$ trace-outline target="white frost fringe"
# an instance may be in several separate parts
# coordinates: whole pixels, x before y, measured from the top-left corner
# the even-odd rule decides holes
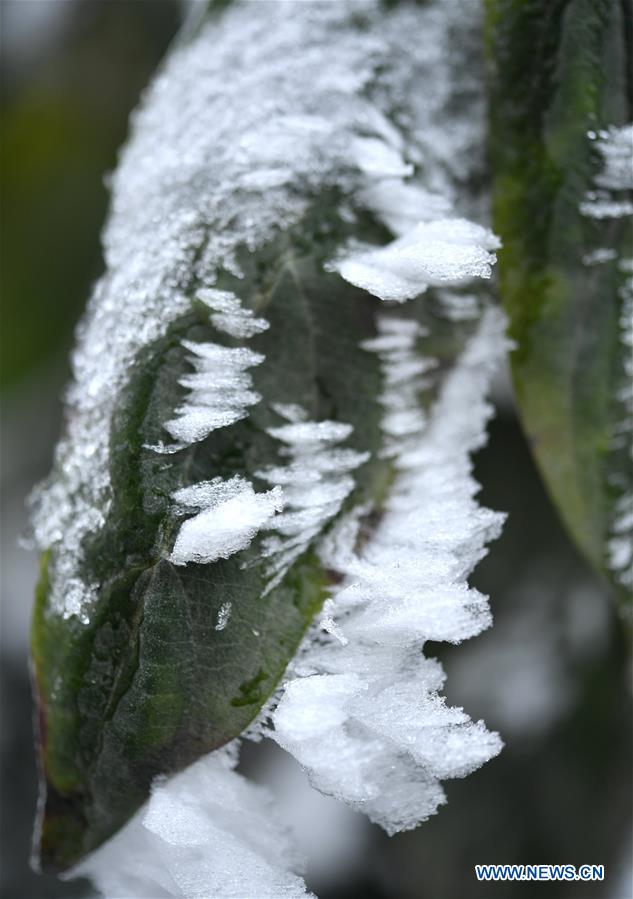
[[[308,896],[302,878],[291,870],[301,868],[286,830],[277,820],[272,797],[266,790],[251,783],[232,770],[235,760],[227,750],[220,750],[205,757],[168,781],[156,783],[149,801],[122,830],[72,872],[72,876],[89,876],[108,899],[161,899],[165,897],[186,897],[190,899],[296,899]]]
[[[199,509],[197,514],[182,523],[170,559],[174,564],[183,565],[191,561],[203,564],[211,563],[221,558],[226,558],[248,546],[257,532],[272,520],[283,507],[282,488],[278,486],[264,493],[255,493],[251,483],[237,475],[227,481],[219,477],[212,480],[198,483],[174,492],[174,499],[186,509]]]
[[[504,317],[493,308],[484,314],[479,329],[446,381],[426,423],[422,422],[413,441],[410,433],[395,461],[398,473],[382,519],[370,540],[357,554],[353,549],[358,535],[358,516],[346,520],[322,548],[325,563],[343,576],[342,583],[327,606],[325,626],[331,635],[320,641],[310,638],[294,666],[295,679],[290,681],[273,716],[275,740],[299,760],[314,786],[361,810],[391,833],[413,827],[436,811],[446,798],[438,780],[466,775],[498,753],[502,745],[499,735],[487,732],[482,722],[473,723],[461,709],[447,707],[437,693],[445,679],[440,664],[421,655],[425,640],[459,642],[478,633],[492,623],[486,597],[467,585],[466,578],[486,552],[485,544],[499,534],[505,516],[478,506],[474,498],[479,486],[473,478],[470,454],[485,442],[485,426],[492,410],[485,397],[491,376],[505,350]],[[405,367],[415,332],[402,326],[395,336],[393,322],[371,346],[381,352],[387,375]]]
[[[265,574],[269,578],[263,597],[281,581],[291,566],[308,548],[313,540],[320,535],[329,521],[336,516],[356,484],[350,473],[369,458],[369,453],[362,453],[337,445],[352,434],[351,424],[333,421],[308,421],[301,407],[277,405],[277,412],[289,422],[267,432],[281,444],[280,452],[290,462],[257,472],[257,477],[274,486],[273,490],[283,491],[284,513],[274,517],[265,529],[276,532],[262,541],[261,554],[267,561]]]

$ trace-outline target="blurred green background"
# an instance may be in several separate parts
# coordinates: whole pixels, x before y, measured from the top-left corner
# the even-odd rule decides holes
[[[295,770],[272,746],[246,746],[242,765],[253,777],[274,781],[312,856],[307,882],[322,899],[511,899],[519,897],[631,899],[631,751],[633,747],[627,639],[605,587],[590,573],[566,537],[539,482],[516,421],[506,380],[500,380],[495,393],[499,412],[489,444],[476,460],[484,503],[511,513],[504,534],[477,570],[474,582],[491,596],[496,625],[487,634],[461,647],[435,647],[448,671],[447,697],[501,732],[507,746],[500,757],[466,779],[447,784],[449,805],[418,830],[392,839],[335,803],[314,804]],[[0,0],[2,19],[1,156],[0,163],[2,466],[2,780],[1,784],[2,896],[13,899],[92,895],[88,883],[64,883],[31,873],[28,862],[36,792],[27,655],[29,614],[36,571],[36,555],[18,546],[18,539],[28,533],[25,500],[32,486],[46,474],[62,421],[61,401],[75,325],[101,267],[99,234],[107,209],[106,179],[126,134],[128,115],[178,27],[186,6],[176,0]],[[608,867],[604,884],[477,884],[472,866],[483,863],[601,863]]]

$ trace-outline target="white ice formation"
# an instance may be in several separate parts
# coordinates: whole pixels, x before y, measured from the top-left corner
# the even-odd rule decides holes
[[[210,320],[216,329],[236,338],[249,338],[268,329],[270,324],[263,318],[257,318],[251,310],[243,307],[238,297],[228,291],[207,288],[198,290],[195,296],[211,309]]]
[[[189,362],[196,371],[181,378],[178,383],[188,391],[184,401],[176,410],[177,417],[165,423],[165,428],[178,442],[174,445],[160,445],[147,447],[156,451],[171,453],[206,438],[213,430],[227,427],[248,416],[248,409],[260,401],[261,397],[254,389],[249,369],[264,362],[264,356],[243,347],[228,347],[213,343],[199,343],[183,340],[182,345],[190,351]],[[212,310],[209,318],[216,330],[237,338],[249,338],[268,329],[270,324],[264,319],[255,317],[250,309],[244,308],[238,297],[232,292],[206,288],[197,291],[195,297]]]
[[[183,565],[189,562],[210,563],[246,548],[260,529],[266,526],[283,507],[284,503],[281,487],[277,486],[264,493],[255,493],[252,485],[242,477],[236,476],[227,481],[219,478],[179,490],[173,495],[177,503],[190,509],[199,509],[198,513],[184,522],[179,531],[170,559],[177,565]]]
[[[436,367],[436,361],[417,352],[416,341],[426,334],[416,321],[399,318],[391,318],[384,316],[377,321],[378,336],[364,341],[361,345],[366,351],[378,353],[381,360],[384,385],[380,400],[385,410],[381,423],[384,434],[383,455],[389,457],[399,456],[405,446],[412,448],[416,446],[425,425],[426,418],[419,399],[429,384],[425,376]]]
[[[192,353],[190,360],[196,371],[180,379],[180,384],[188,389],[186,400],[176,411],[177,417],[165,423],[165,428],[183,446],[202,440],[217,428],[227,427],[247,416],[248,407],[257,403],[261,399],[260,395],[252,390],[252,380],[248,369],[263,362],[264,356],[242,347],[231,348],[212,343],[196,343],[184,340],[182,345]]]
[[[608,564],[618,582],[626,589],[633,590],[633,255],[618,258],[617,265],[624,278],[619,291],[620,308],[619,319],[623,363],[621,382],[617,388],[616,398],[620,406],[622,417],[616,426],[611,448],[623,454],[627,470],[619,482],[611,484],[619,489],[606,550]],[[596,188],[589,192],[580,207],[581,213],[588,217],[603,220],[633,217],[633,202],[630,198],[633,191],[633,124],[588,133],[588,138],[596,144],[601,160],[601,167],[594,180]],[[582,261],[590,265],[607,263],[619,256],[614,248],[600,248]]]
[[[492,410],[485,398],[490,378],[504,351],[504,320],[493,309],[486,314],[454,370],[447,377],[426,422],[419,417],[414,388],[410,392],[403,377],[399,392],[385,392],[385,422],[409,412],[407,434],[394,458],[397,476],[382,518],[370,540],[357,552],[358,515],[343,522],[322,546],[325,563],[343,577],[326,609],[325,636],[317,640],[313,634],[293,666],[293,675],[273,716],[275,739],[304,765],[313,785],[363,811],[390,833],[410,828],[434,813],[446,799],[439,780],[465,775],[498,753],[502,742],[480,722],[473,723],[461,709],[447,707],[438,694],[445,680],[440,664],[422,655],[425,640],[459,642],[480,632],[492,623],[486,597],[467,585],[467,577],[486,551],[486,543],[499,534],[504,516],[478,506],[470,456],[485,440],[485,427]],[[392,320],[368,349],[380,352],[388,374],[406,366],[416,335],[410,322]],[[422,372],[412,367],[409,377],[414,386]],[[393,409],[399,395],[411,407]],[[386,430],[386,446],[390,446],[394,432]]]
[[[300,557],[340,510],[344,501],[353,490],[355,482],[350,473],[369,458],[369,453],[361,453],[337,445],[351,434],[352,428],[349,424],[332,421],[317,422],[300,420],[305,417],[301,408],[277,406],[278,413],[288,419],[288,423],[269,429],[269,433],[281,443],[280,453],[289,460],[287,464],[265,469],[256,474],[259,478],[274,486],[272,490],[283,490],[285,506],[283,513],[275,517],[266,528],[276,532],[262,541],[261,551],[263,558],[268,560],[265,569],[268,580],[264,595],[280,582],[295,560]]]
[[[633,191],[633,124],[590,132],[587,137],[595,143],[602,160],[602,169],[594,179],[595,189],[589,192],[580,207],[582,214],[592,218],[603,219],[617,218],[633,214],[633,201],[621,196],[621,191]]]
[[[277,820],[272,796],[265,790],[249,782],[233,770],[235,760],[227,750],[220,750],[200,760],[170,780],[155,783],[150,800],[120,832],[73,871],[73,876],[90,876],[108,899],[161,899],[165,897],[186,897],[190,899],[244,899],[249,896],[264,899],[306,899],[310,896],[300,875],[301,859],[297,858],[287,831]]]
[[[469,281],[476,277],[489,278],[495,257],[490,251],[500,247],[497,238],[486,228],[463,219],[442,219],[429,222],[420,222],[388,245],[377,249],[356,249],[336,266],[343,278],[382,299],[402,302],[414,298],[432,286],[455,286]]]

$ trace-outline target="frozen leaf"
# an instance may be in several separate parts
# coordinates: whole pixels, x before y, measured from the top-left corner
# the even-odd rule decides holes
[[[159,775],[172,775],[240,736],[263,714],[320,608],[348,569],[325,559],[321,545],[354,509],[362,509],[362,540],[378,534],[386,502],[404,502],[400,468],[417,465],[427,413],[480,320],[474,277],[488,277],[496,242],[488,228],[466,220],[478,203],[457,203],[459,183],[475,179],[483,141],[477,128],[454,129],[443,118],[453,85],[448,40],[471,3],[424,7],[342,3],[236,4],[202,24],[190,41],[177,44],[133,119],[131,137],[113,177],[112,210],[104,235],[106,266],[79,331],[66,427],[57,451],[54,472],[34,500],[34,534],[45,555],[33,626],[32,655],[40,725],[43,792],[38,850],[43,868],[65,869],[99,846],[138,811]],[[446,569],[449,552],[430,553],[425,606],[407,614],[421,568],[411,557],[420,546],[392,544],[392,562],[412,577],[392,618],[381,599],[375,608],[384,643],[414,623],[416,641],[445,632],[450,640],[472,635],[488,622],[485,600],[462,583],[499,521],[470,502],[474,486],[466,476],[459,482],[468,494],[445,507],[455,528],[461,510],[468,553]],[[434,772],[395,770],[387,782],[385,821],[402,821],[401,801],[418,820],[434,810],[443,795]],[[336,268],[361,247],[380,277],[405,279],[407,303],[393,310],[391,289],[374,294],[342,278]],[[203,812],[173,829],[154,812],[166,794],[154,792],[145,828],[168,843],[210,834]],[[482,436],[480,394],[465,429],[447,432],[464,467]],[[451,770],[461,772],[494,753],[495,738],[459,720],[471,748]],[[360,683],[367,659],[354,651],[351,630],[339,702]],[[478,108],[470,81],[456,86],[464,108]],[[444,528],[433,505],[428,522],[442,545]],[[359,603],[352,583],[332,599]],[[426,286],[451,285],[450,300]],[[369,625],[361,609],[353,625],[360,632]],[[408,201],[395,211],[389,188]],[[425,710],[441,710],[441,704],[419,697]],[[375,752],[386,740],[376,722]],[[378,763],[387,774],[392,768],[389,752]],[[332,608],[331,629],[346,631]],[[432,471],[442,465],[430,446]],[[422,81],[434,88],[419,96]]]

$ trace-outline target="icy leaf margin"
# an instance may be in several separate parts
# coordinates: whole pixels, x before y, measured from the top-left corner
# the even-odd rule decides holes
[[[363,811],[392,834],[413,827],[435,812],[445,799],[439,780],[466,775],[499,752],[502,744],[497,734],[487,732],[482,721],[473,724],[461,709],[448,708],[438,694],[445,679],[440,663],[422,656],[425,640],[459,642],[489,627],[491,618],[486,597],[467,585],[467,577],[486,552],[486,544],[499,535],[505,516],[478,506],[474,498],[478,487],[471,474],[471,454],[485,442],[485,427],[492,410],[485,398],[490,378],[506,349],[504,316],[492,309],[485,312],[478,331],[445,381],[428,418],[411,431],[395,453],[396,478],[380,521],[368,542],[357,552],[359,516],[354,514],[339,524],[321,548],[325,563],[343,578],[327,607],[326,636],[309,639],[292,668],[296,678],[288,683],[273,717],[273,738],[296,757],[308,773],[313,786]],[[393,318],[369,347],[383,355],[388,384],[411,352],[411,322],[395,329]],[[395,397],[385,394],[387,423]],[[398,383],[398,397],[407,394],[407,377]],[[419,410],[414,402],[406,411],[413,417]]]
[[[486,553],[486,544],[498,536],[505,516],[478,506],[470,456],[486,442],[486,424],[493,410],[486,398],[491,379],[507,349],[504,315],[490,308],[448,378],[429,414],[397,455],[398,474],[382,520],[360,552],[356,550],[360,510],[342,521],[320,547],[324,560],[344,577],[290,669],[270,726],[267,709],[250,733],[255,740],[266,734],[295,756],[307,772],[314,786],[362,811],[392,834],[418,825],[447,801],[439,780],[463,776],[498,754],[502,746],[499,735],[470,720],[461,708],[449,708],[439,694],[445,679],[440,663],[421,654],[426,640],[460,642],[491,625],[487,599],[466,584],[468,575]],[[109,899],[162,895],[193,897],[303,897],[308,895],[296,871],[302,869],[283,826],[276,821],[271,797],[233,771],[239,747],[210,754],[171,780],[156,783],[150,801],[127,826],[72,873],[90,876]],[[393,327],[368,349],[383,353],[387,369],[411,338],[410,328],[401,328],[398,347]]]

